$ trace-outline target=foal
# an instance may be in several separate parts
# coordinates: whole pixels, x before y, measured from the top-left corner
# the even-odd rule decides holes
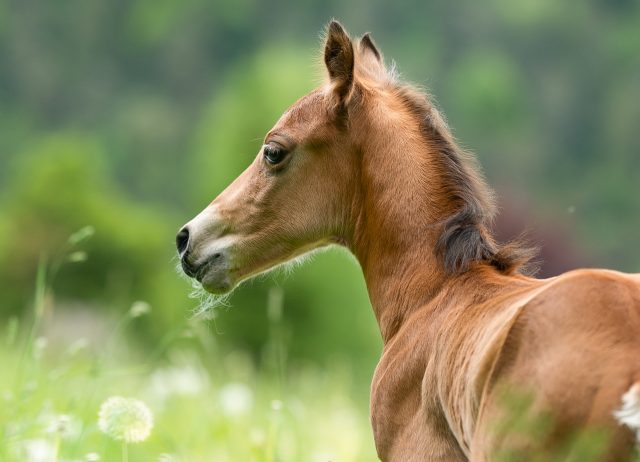
[[[620,461],[629,457],[640,422],[640,276],[601,270],[577,270],[543,281],[522,275],[528,255],[516,247],[496,244],[488,228],[494,212],[491,193],[470,158],[458,148],[442,118],[425,95],[395,80],[368,34],[354,43],[336,21],[329,23],[324,53],[328,77],[326,83],[294,104],[269,131],[254,162],[203,211],[178,232],[177,245],[184,271],[212,294],[229,292],[241,281],[316,248],[333,244],[344,245],[358,257],[385,346],[374,376],[371,391],[371,418],[378,455],[383,461],[493,461],[514,450],[542,458],[566,436],[585,429],[603,429],[609,439],[602,460]],[[528,398],[527,417],[551,416],[544,438],[511,433],[503,424],[510,414],[504,400],[504,390],[524,392]]]

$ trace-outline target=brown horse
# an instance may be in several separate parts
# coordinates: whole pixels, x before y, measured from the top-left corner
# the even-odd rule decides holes
[[[254,162],[202,212],[178,232],[177,245],[184,271],[211,293],[227,293],[241,281],[318,247],[336,244],[348,247],[359,260],[385,346],[371,388],[371,417],[378,456],[386,461],[494,461],[518,448],[528,457],[543,457],[565,437],[585,429],[603,429],[608,437],[603,459],[619,461],[629,458],[640,423],[640,276],[602,270],[577,270],[543,281],[522,274],[528,255],[515,245],[498,245],[488,229],[494,210],[492,195],[471,159],[456,144],[442,117],[423,93],[397,81],[368,35],[354,43],[337,21],[329,23],[323,57],[328,76],[326,83],[294,104],[269,131]],[[509,401],[504,399],[504,390],[521,390],[527,395],[526,417],[548,416],[544,435],[537,431],[522,435],[509,427]]]

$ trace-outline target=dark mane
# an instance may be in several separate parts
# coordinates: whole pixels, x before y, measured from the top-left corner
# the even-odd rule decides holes
[[[496,211],[493,193],[486,183],[474,157],[461,149],[456,143],[446,123],[426,95],[408,86],[396,85],[395,93],[405,106],[420,122],[421,129],[428,143],[436,148],[438,155],[437,160],[445,177],[445,193],[455,205],[456,211],[447,217],[442,226],[442,231],[436,246],[436,253],[449,273],[461,273],[467,271],[473,262],[485,262],[504,273],[530,273],[535,269],[529,264],[537,250],[516,241],[504,244],[497,243],[491,234],[491,227]]]

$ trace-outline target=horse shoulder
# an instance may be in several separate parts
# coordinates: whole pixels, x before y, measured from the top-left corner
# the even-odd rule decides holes
[[[391,341],[385,345],[382,356],[375,372],[371,390],[371,417],[377,452],[381,460],[396,460],[405,462],[426,460],[455,462],[467,460],[456,439],[447,428],[447,422],[437,402],[435,390],[437,386],[434,376],[425,373],[430,367],[430,353],[434,348],[434,329],[427,310],[416,311],[405,325]]]

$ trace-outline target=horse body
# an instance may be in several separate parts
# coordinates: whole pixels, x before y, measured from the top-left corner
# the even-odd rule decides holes
[[[470,157],[458,148],[443,119],[424,94],[397,82],[367,34],[355,45],[338,22],[330,23],[323,55],[328,75],[326,84],[296,102],[267,134],[263,147],[250,167],[178,233],[177,243],[183,269],[212,293],[226,293],[243,280],[318,247],[334,244],[346,246],[359,260],[385,346],[374,377],[371,392],[371,417],[378,454],[383,461],[495,461],[506,451],[523,450],[527,454],[547,454],[571,434],[584,428],[606,429],[611,440],[604,457],[617,461],[627,457],[640,423],[640,277],[602,270],[578,270],[544,281],[522,275],[528,253],[517,245],[500,245],[493,240],[489,226],[494,210],[491,194]],[[504,391],[519,390],[528,397],[525,415],[536,418],[554,414],[545,434],[519,435],[499,422],[509,422],[509,402],[504,402]]]
[[[609,460],[621,461],[633,445],[633,436],[615,420],[612,411],[620,407],[622,394],[640,379],[640,285],[639,278],[603,270],[578,270],[544,281],[521,277],[505,277],[485,268],[477,268],[443,290],[434,300],[415,312],[385,347],[374,377],[371,399],[372,421],[379,454],[382,460],[414,461],[491,461],[504,454],[511,444],[496,426],[505,413],[504,391],[510,388],[535,394],[527,412],[533,416],[552,411],[555,419],[545,438],[524,442],[520,448],[526,456],[554,448],[554,439],[561,439],[567,432],[588,426],[610,430]]]

